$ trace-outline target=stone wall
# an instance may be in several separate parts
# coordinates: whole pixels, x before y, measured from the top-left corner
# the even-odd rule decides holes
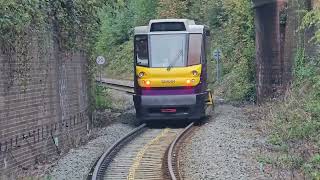
[[[16,40],[10,48],[4,44],[1,45],[0,52],[0,178],[13,172],[29,168],[36,164],[44,162],[50,157],[54,155],[60,155],[71,147],[77,146],[83,138],[87,136],[88,118],[88,89],[87,60],[85,54],[81,52],[62,52],[58,46],[50,32],[45,32],[40,35],[36,33],[27,33]]]

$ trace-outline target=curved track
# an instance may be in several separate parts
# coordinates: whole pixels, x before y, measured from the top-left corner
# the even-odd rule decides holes
[[[98,180],[105,179],[110,179],[119,180],[123,179],[132,180],[137,180],[152,179],[156,180],[169,179],[180,179],[177,158],[179,150],[179,143],[188,132],[195,126],[192,122],[186,129],[173,129],[169,128],[163,129],[148,129],[145,123],[131,132],[117,142],[103,154],[95,165],[91,174],[88,179]]]
[[[179,164],[178,155],[180,148],[181,142],[186,135],[190,132],[194,126],[194,123],[192,123],[184,129],[176,138],[171,144],[168,151],[167,160],[168,165],[167,163],[170,178],[173,180],[178,180],[183,179],[181,176],[179,169]]]

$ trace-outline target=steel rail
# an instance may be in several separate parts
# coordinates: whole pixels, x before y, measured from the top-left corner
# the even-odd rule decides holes
[[[185,128],[175,139],[171,144],[168,152],[168,160],[167,158],[169,174],[171,179],[174,180],[180,179],[180,177],[177,177],[174,172],[175,167],[174,166],[174,159],[173,161],[174,153],[174,149],[183,136],[194,126],[194,122],[192,123]]]
[[[109,164],[113,157],[112,157],[117,149],[118,148],[128,142],[125,142],[132,137],[133,137],[139,134],[139,132],[143,132],[142,131],[146,126],[146,124],[142,124],[142,125],[132,131],[123,137],[111,146],[100,158],[96,164],[91,178],[93,180],[98,180],[103,179],[104,174],[105,170]]]
[[[97,83],[100,83],[108,88],[121,91],[131,94],[135,93],[134,92],[134,86],[132,85],[122,84],[114,82],[104,81],[106,80],[99,81],[101,80],[96,80]]]

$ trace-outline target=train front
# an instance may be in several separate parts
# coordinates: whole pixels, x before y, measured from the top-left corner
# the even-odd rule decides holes
[[[135,75],[134,79],[135,85],[135,95],[133,96],[137,118],[142,121],[168,119],[196,120],[205,116],[205,106],[208,100],[206,63],[206,48],[207,35],[205,26],[195,25],[194,21],[182,19],[174,20],[175,19],[155,20],[150,21],[149,26],[136,27],[134,41]]]

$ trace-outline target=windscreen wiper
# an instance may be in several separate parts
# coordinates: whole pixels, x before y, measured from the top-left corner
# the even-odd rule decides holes
[[[172,60],[170,64],[167,68],[167,70],[170,71],[176,63],[177,61],[178,59],[179,61],[180,56],[184,55],[183,54],[183,50],[182,49],[180,50],[179,51],[177,55],[173,60],[173,62]]]

